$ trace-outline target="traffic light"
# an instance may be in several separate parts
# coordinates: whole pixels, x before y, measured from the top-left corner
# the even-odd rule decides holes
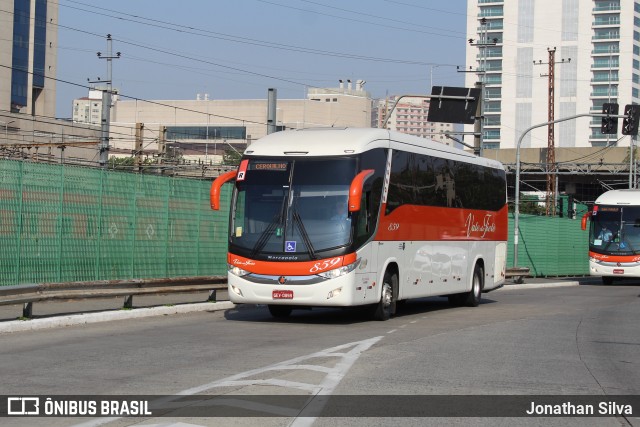
[[[611,117],[608,115],[618,115],[619,107],[617,103],[604,103],[603,106],[602,114],[607,114],[607,117],[602,117],[601,132],[603,134],[617,134],[618,117]]]
[[[623,135],[637,135],[638,131],[640,116],[640,105],[629,104],[625,106],[624,112],[625,118],[623,119],[622,132]]]

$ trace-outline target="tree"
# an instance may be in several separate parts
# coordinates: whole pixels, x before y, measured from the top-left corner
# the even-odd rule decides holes
[[[239,165],[242,155],[242,153],[235,151],[237,150],[230,149],[226,149],[223,155],[223,159],[222,164],[227,165],[231,165],[235,166]]]
[[[520,214],[541,215],[545,215],[546,211],[545,207],[540,205],[539,197],[528,195],[524,195],[521,193],[520,197],[520,201],[519,210]],[[515,206],[511,206],[509,209],[511,213],[515,211]]]
[[[108,161],[108,168],[112,170],[125,170],[130,171],[135,168],[135,157],[110,157]],[[145,158],[142,163],[143,166],[155,164],[155,161],[149,158]]]

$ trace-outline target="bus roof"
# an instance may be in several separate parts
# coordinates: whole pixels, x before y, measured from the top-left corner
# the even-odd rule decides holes
[[[605,192],[596,199],[595,204],[602,205],[640,205],[640,190],[636,189],[623,189],[621,190],[613,190]]]
[[[249,156],[332,156],[361,153],[374,148],[387,148],[398,149],[479,164],[491,167],[503,169],[502,165],[497,161],[479,157],[460,149],[455,148],[427,139],[388,130],[375,128],[308,128],[303,129],[283,131],[270,134],[252,143],[244,153]]]

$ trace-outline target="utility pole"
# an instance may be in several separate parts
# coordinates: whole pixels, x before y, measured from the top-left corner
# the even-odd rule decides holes
[[[157,151],[158,155],[157,164],[159,165],[158,172],[159,174],[163,174],[162,165],[166,157],[166,141],[167,127],[160,124],[158,132],[158,146]]]
[[[114,57],[112,53],[112,41],[111,34],[107,34],[107,55],[103,56],[101,52],[97,52],[97,56],[101,59],[107,59],[107,89],[103,91],[102,100],[101,131],[100,153],[99,162],[102,168],[106,168],[108,160],[109,142],[110,109],[111,105],[112,83],[112,59],[117,59],[122,55],[119,51]]]
[[[134,170],[138,172],[142,171],[142,153],[143,149],[144,129],[144,123],[136,123],[135,139],[134,166]]]
[[[629,153],[630,161],[629,168],[630,172],[629,179],[629,189],[638,188],[637,177],[637,163],[635,158],[636,154],[634,151],[634,146],[636,143],[637,135],[630,135],[630,146]],[[636,149],[637,151],[637,146]]]
[[[555,56],[556,48],[547,48],[549,57],[547,63],[543,63],[541,59],[539,62],[533,61],[534,65],[548,65],[549,69],[548,73],[540,77],[548,76],[548,137],[547,162],[546,197],[545,195],[546,209],[546,216],[556,216],[556,207],[557,189],[555,183],[555,173],[556,168],[555,155],[554,117],[555,115],[554,107],[555,103],[554,95],[555,89],[555,63],[565,63],[565,59],[558,62],[555,61]],[[571,62],[570,57],[566,62]]]
[[[473,134],[474,138],[473,151],[474,155],[482,157],[483,151],[483,144],[484,122],[484,115],[485,85],[479,76],[479,81],[475,83],[474,87],[480,89],[480,93],[478,105],[476,111]],[[462,70],[458,69],[457,72],[464,73],[474,73],[481,77],[486,72],[482,70],[479,67],[474,70],[471,66],[468,70]],[[469,39],[470,44],[474,40]],[[463,143],[463,145],[467,146],[469,145]]]
[[[497,45],[498,39],[494,38],[491,42],[487,41],[487,19],[483,17],[480,21],[480,39],[476,44],[472,38],[468,40],[470,46],[477,46],[480,50],[480,54],[479,65],[475,71],[478,76],[478,82],[476,82],[475,87],[480,89],[480,101],[477,108],[476,119],[474,126],[474,155],[483,156],[484,142],[484,123],[485,119],[484,114],[485,90],[486,84],[487,60],[486,47]]]

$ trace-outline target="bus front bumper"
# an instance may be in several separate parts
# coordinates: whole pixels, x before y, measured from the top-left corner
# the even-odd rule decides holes
[[[631,277],[640,277],[640,262],[608,262],[591,258],[589,263],[590,269],[590,274],[596,276]]]
[[[318,281],[309,276],[308,280],[297,278],[285,278],[279,282],[279,277],[268,278],[263,276],[260,280],[255,281],[250,278],[241,277],[228,273],[228,292],[230,301],[234,303],[280,305],[309,306],[329,306],[333,307],[359,305],[365,304],[364,291],[356,286],[356,276],[355,271],[336,278]]]

